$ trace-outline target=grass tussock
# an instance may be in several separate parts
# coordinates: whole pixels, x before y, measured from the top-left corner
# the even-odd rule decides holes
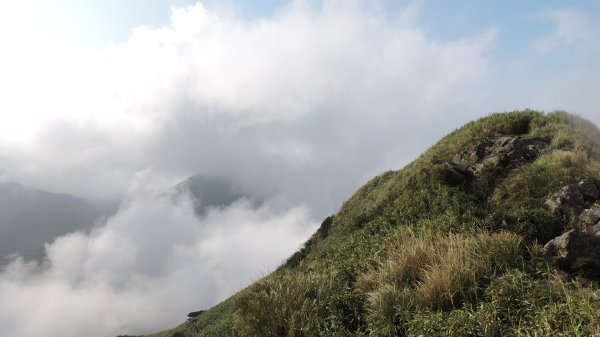
[[[276,337],[285,336],[294,337],[325,336],[329,332],[342,328],[330,336],[350,336],[349,328],[356,325],[352,320],[359,313],[346,309],[354,307],[357,303],[355,297],[346,295],[343,291],[339,291],[340,285],[336,284],[341,278],[333,275],[310,273],[299,273],[293,272],[280,272],[274,277],[266,278],[257,282],[246,291],[239,294],[236,298],[237,314],[236,329],[238,336],[253,336]]]
[[[366,298],[368,317],[370,323],[369,330],[374,334],[383,336],[392,335],[403,330],[402,318],[410,317],[420,310],[434,310],[447,311],[460,307],[465,303],[474,303],[482,296],[485,285],[508,269],[521,266],[523,262],[521,257],[522,241],[518,235],[507,233],[482,234],[471,236],[456,234],[445,235],[439,234],[429,234],[417,236],[411,232],[403,232],[398,238],[385,262],[379,267],[360,276],[356,284],[356,290]]]

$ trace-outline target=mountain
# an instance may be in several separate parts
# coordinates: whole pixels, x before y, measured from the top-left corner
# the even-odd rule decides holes
[[[225,179],[214,177],[207,177],[199,175],[194,175],[185,180],[168,190],[164,195],[177,202],[183,199],[190,200],[193,204],[195,212],[199,216],[204,215],[209,208],[223,208],[228,206],[241,199],[245,199],[257,204],[261,203],[258,198],[245,192],[243,188]]]
[[[338,336],[600,336],[600,129],[579,117],[562,112],[544,113],[527,110],[518,112],[495,114],[467,124],[445,137],[414,161],[399,171],[386,172],[372,179],[345,202],[337,214],[327,218],[303,247],[276,270],[220,304],[191,318],[178,327],[152,336],[156,337],[205,336],[281,337]]]
[[[100,212],[84,200],[67,194],[48,192],[12,182],[0,184],[0,260],[12,254],[18,254],[27,259],[42,259],[44,255],[44,243],[53,241],[57,237],[78,230],[88,230],[92,228],[95,221],[101,216]]]

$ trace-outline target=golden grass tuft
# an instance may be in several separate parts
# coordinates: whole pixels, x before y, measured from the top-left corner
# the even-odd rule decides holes
[[[375,323],[370,328],[382,335],[392,334],[401,324],[403,310],[417,307],[426,309],[447,311],[460,307],[463,303],[476,301],[482,293],[483,285],[509,268],[521,264],[522,238],[515,234],[502,232],[490,234],[468,235],[452,234],[448,235],[434,234],[423,234],[419,236],[411,232],[402,231],[384,263],[359,277],[356,283],[356,291],[366,298],[369,321]]]

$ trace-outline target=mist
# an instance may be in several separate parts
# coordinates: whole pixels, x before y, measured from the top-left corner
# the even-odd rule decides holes
[[[5,266],[0,275],[0,334],[7,336],[114,336],[125,333],[141,334],[155,332],[184,320],[188,312],[211,307],[282,263],[282,258],[291,255],[317,226],[306,208],[301,206],[279,213],[266,206],[256,208],[249,202],[242,199],[224,209],[210,209],[204,218],[195,217],[191,204],[185,203],[175,206],[165,198],[152,200],[136,200],[125,206],[103,226],[88,234],[77,232],[63,236],[46,245],[46,259],[41,263],[17,259]]]

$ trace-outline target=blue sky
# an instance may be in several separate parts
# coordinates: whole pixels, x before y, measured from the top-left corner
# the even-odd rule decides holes
[[[555,49],[550,53],[537,53],[532,50],[532,43],[554,28],[555,23],[548,14],[555,10],[571,9],[583,13],[592,21],[596,21],[600,15],[600,3],[595,1],[477,1],[473,0],[457,1],[433,0],[412,1],[402,0],[382,0],[377,3],[387,10],[389,15],[393,15],[411,6],[417,6],[419,13],[415,23],[432,41],[445,42],[459,39],[492,30],[496,32],[493,48],[488,51],[489,58],[502,67],[513,67],[515,62],[528,62],[531,69],[536,71],[536,76],[544,77],[549,70],[564,69],[579,63],[589,62],[588,59],[580,57],[575,49],[568,45]],[[54,26],[60,36],[85,44],[99,48],[103,48],[111,44],[126,42],[130,37],[132,28],[144,25],[158,27],[170,24],[171,8],[195,5],[196,0],[58,0],[50,2],[39,0],[29,0],[23,2],[33,4],[48,20],[48,26]],[[280,10],[289,6],[290,1],[274,0],[249,1],[235,0],[207,0],[203,2],[208,8],[233,8],[239,16],[248,19],[263,19],[273,17]],[[318,1],[308,0],[307,2],[319,3]],[[9,11],[5,11],[5,15],[11,15]]]
[[[492,30],[496,32],[493,48],[489,50],[489,57],[502,66],[510,66],[513,61],[528,60],[541,76],[552,67],[553,71],[586,61],[579,58],[575,49],[569,46],[553,49],[552,53],[532,54],[532,43],[541,36],[552,30],[555,24],[549,15],[552,11],[570,9],[583,13],[592,21],[600,17],[600,3],[595,1],[478,1],[472,0],[456,1],[434,0],[411,1],[403,0],[382,0],[376,5],[385,8],[389,15],[394,15],[410,6],[417,6],[419,14],[415,23],[432,41],[447,42]],[[144,25],[155,27],[170,24],[170,8],[195,5],[196,0],[58,0],[51,3],[40,0],[31,0],[54,17],[54,21],[64,35],[79,42],[99,47],[127,41],[133,28]],[[209,8],[233,8],[238,15],[249,20],[271,18],[280,10],[289,6],[290,1],[274,0],[249,1],[233,0],[222,1],[216,0],[207,0],[202,3]],[[304,2],[318,3],[318,1],[309,0]]]
[[[578,9],[592,17],[597,17],[600,13],[600,3],[593,1],[516,1],[483,1],[469,0],[457,1],[435,0],[422,0],[421,5],[421,14],[418,21],[420,27],[433,38],[444,41],[458,38],[495,27],[500,30],[499,45],[513,49],[525,47],[532,38],[551,28],[551,23],[539,16],[545,11],[560,8],[571,8]],[[127,39],[132,28],[141,25],[159,26],[168,23],[170,17],[169,8],[194,5],[197,0],[55,0],[50,4],[44,1],[36,0],[44,8],[62,14],[61,19],[65,20],[65,27],[74,28],[73,34],[79,38],[100,43],[121,42]],[[277,10],[289,5],[290,1],[276,0],[245,1],[241,0],[219,1],[215,0],[201,1],[209,7],[234,6],[243,16],[255,18],[272,16]],[[415,1],[397,0],[385,0],[380,2],[392,13],[409,5]]]

